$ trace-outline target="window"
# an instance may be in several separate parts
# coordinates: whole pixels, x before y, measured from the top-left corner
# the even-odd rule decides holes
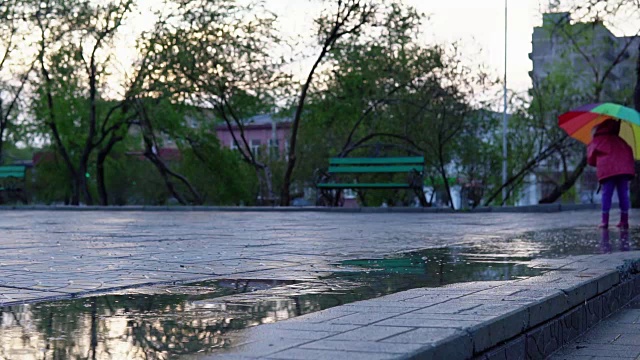
[[[276,139],[270,139],[269,142],[269,147],[270,153],[272,157],[278,157],[279,155],[279,141]]]
[[[289,159],[289,144],[288,140],[285,140],[284,144],[285,160],[288,161]]]
[[[253,139],[252,141],[251,139],[251,149],[254,155],[257,156],[259,155],[259,150],[261,145],[261,141],[257,139]]]

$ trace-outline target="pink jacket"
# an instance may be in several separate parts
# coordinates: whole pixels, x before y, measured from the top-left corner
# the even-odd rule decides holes
[[[592,140],[587,149],[587,160],[588,164],[597,168],[597,178],[601,182],[611,177],[621,175],[628,175],[631,179],[635,174],[635,167],[632,148],[619,136],[620,126],[619,121],[611,120],[607,120],[598,126]]]

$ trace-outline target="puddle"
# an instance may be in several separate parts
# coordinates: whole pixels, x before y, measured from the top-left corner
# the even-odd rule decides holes
[[[167,359],[189,354],[209,353],[241,343],[238,330],[266,323],[270,323],[348,303],[377,297],[417,287],[438,286],[464,281],[497,280],[537,275],[539,270],[529,268],[518,259],[472,259],[451,249],[434,249],[383,259],[345,261],[337,266],[337,271],[330,276],[316,281],[229,280],[135,289],[119,293],[72,300],[6,307],[0,310],[0,359],[60,359],[81,358],[110,359],[114,358],[139,359]]]
[[[132,289],[122,292],[71,300],[5,307],[0,310],[0,359],[168,359],[191,355],[215,353],[244,342],[240,330],[261,324],[274,322],[348,303],[377,297],[418,287],[436,287],[459,282],[503,280],[540,275],[543,270],[528,267],[528,261],[537,258],[632,250],[640,248],[640,234],[612,230],[607,233],[587,228],[533,233],[510,239],[491,239],[457,247],[434,249],[399,254],[381,259],[348,260],[336,265],[336,270],[331,276],[311,281],[246,280],[222,280],[189,284]]]
[[[502,256],[509,257],[518,257],[524,260],[529,260],[535,258],[559,258],[569,256],[599,254],[640,250],[640,232],[636,229],[628,230],[608,229],[602,230],[590,227],[542,231],[526,233],[521,236],[503,240],[476,242],[472,244],[465,245],[467,254],[481,256],[488,255],[496,257]]]

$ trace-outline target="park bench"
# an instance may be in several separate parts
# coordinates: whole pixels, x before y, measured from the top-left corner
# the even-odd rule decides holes
[[[331,158],[329,161],[329,167],[327,171],[320,172],[316,177],[316,186],[318,190],[318,203],[322,197],[329,198],[327,191],[351,189],[355,190],[360,189],[412,189],[421,192],[424,180],[424,157],[420,156],[405,157],[347,158]],[[398,181],[397,179],[390,181],[381,181],[379,177],[376,181],[366,181],[362,182],[358,179],[363,175],[375,175],[377,174],[405,174],[404,181]],[[344,176],[352,181],[347,181],[343,180]]]
[[[0,166],[0,203],[5,203],[19,200],[26,203],[25,188],[26,170],[26,166],[22,165],[8,165],[4,166]]]

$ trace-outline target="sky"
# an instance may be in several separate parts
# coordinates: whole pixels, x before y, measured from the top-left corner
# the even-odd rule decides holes
[[[504,74],[505,40],[505,0],[449,0],[445,1],[431,0],[424,1],[416,0],[407,0],[408,3],[426,13],[431,15],[431,22],[426,24],[426,33],[431,35],[432,39],[427,39],[436,42],[449,42],[460,41],[464,49],[474,56],[478,55],[477,60],[499,75]],[[531,84],[528,73],[532,68],[532,63],[528,56],[532,48],[531,43],[533,28],[542,22],[537,0],[508,0],[507,33],[507,79],[509,88],[518,91],[525,91]]]
[[[400,0],[429,16],[424,24],[422,40],[425,44],[446,44],[458,42],[465,57],[473,67],[482,65],[491,71],[492,78],[502,78],[504,70],[505,0]],[[540,4],[549,0],[506,0],[508,4],[508,21],[507,66],[508,86],[512,91],[523,92],[531,86],[528,73],[533,65],[527,55],[531,52],[531,38],[534,26],[541,26]],[[278,17],[278,28],[284,36],[296,40],[308,39],[312,36],[313,20],[321,9],[321,1],[313,0],[264,0],[266,8],[274,12]],[[121,74],[130,71],[130,65],[136,57],[135,50],[135,38],[138,33],[152,26],[148,11],[157,5],[157,0],[139,0],[140,8],[148,10],[132,18],[127,22],[114,47],[118,64],[115,66]],[[300,63],[296,71],[302,79],[311,66],[312,57]],[[241,2],[250,0],[237,0]]]
[[[504,74],[505,32],[505,0],[403,0],[406,4],[429,16],[429,20],[424,24],[424,42],[428,44],[459,42],[467,57],[488,67],[496,77]],[[540,0],[507,0],[508,10],[507,75],[509,88],[519,92],[527,90],[530,85],[528,73],[533,67],[528,55],[531,51],[531,38],[534,26],[541,25]],[[278,15],[280,28],[286,34],[292,35],[308,33],[310,24],[319,7],[309,0],[266,0],[266,6]]]
[[[406,4],[412,6],[429,17],[423,26],[424,35],[422,40],[426,44],[448,44],[459,41],[463,54],[473,66],[483,65],[490,70],[493,78],[503,77],[504,70],[505,0],[403,0]],[[541,24],[539,5],[542,0],[508,0],[508,26],[507,67],[508,87],[517,92],[525,91],[531,86],[528,74],[532,66],[528,55],[531,51],[531,38],[533,27]],[[265,0],[265,7],[277,15],[279,29],[284,36],[296,40],[308,39],[312,35],[313,21],[321,9],[320,1],[309,0]],[[135,50],[126,46],[116,46],[123,69],[135,57]],[[300,73],[300,77],[307,73],[311,66],[312,58],[305,62],[301,62],[295,72]],[[140,0],[141,8],[153,7],[154,0]],[[144,22],[136,20],[127,25],[138,29],[144,28]]]

